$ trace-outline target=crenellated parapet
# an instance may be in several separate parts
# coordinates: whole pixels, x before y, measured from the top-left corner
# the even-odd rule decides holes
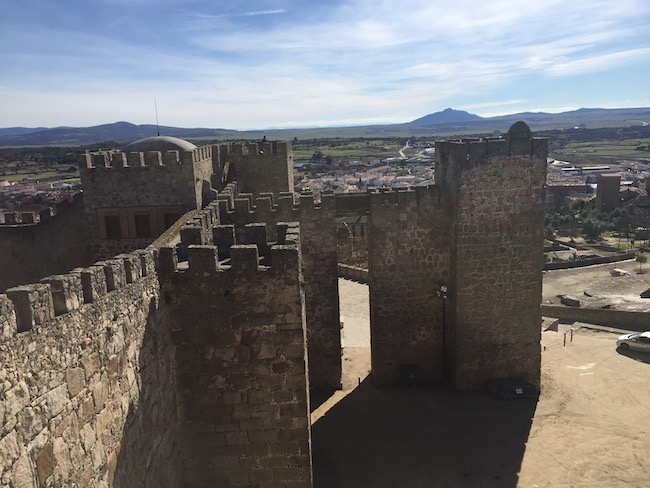
[[[162,151],[130,152],[126,153],[118,150],[110,150],[91,152],[87,151],[80,156],[80,168],[85,169],[110,168],[116,169],[125,168],[132,168],[155,167],[186,165],[192,166],[208,159],[212,158],[212,146],[202,146],[195,149],[184,151],[174,150]]]
[[[78,192],[69,194],[67,199],[49,202],[45,205],[34,205],[26,207],[18,207],[11,210],[6,210],[0,211],[0,228],[18,227],[33,226],[40,223],[48,221],[71,206],[80,201],[83,193]]]
[[[257,143],[227,143],[213,146],[212,159],[215,172],[221,175],[224,182],[237,181],[243,191],[258,195],[263,192],[270,191],[276,193],[285,191],[293,192],[293,163],[291,143],[286,141],[277,141],[269,142],[264,141]]]
[[[322,193],[319,202],[315,201],[313,194],[309,193],[302,194],[297,197],[291,192],[282,192],[278,194],[264,193],[256,197],[249,193],[241,193],[235,196],[233,200],[228,199],[218,200],[221,223],[235,225],[239,233],[245,224],[253,222],[264,222],[275,223],[283,221],[298,221],[305,225],[316,225],[320,222],[321,227],[327,227],[329,222],[335,222],[336,216],[336,200],[333,193]]]
[[[168,246],[160,249],[160,268],[166,276],[172,273],[186,273],[205,276],[215,273],[229,271],[233,273],[244,274],[263,272],[273,269],[284,270],[298,266],[299,260],[300,236],[298,223],[278,223],[276,231],[277,241],[270,242],[267,236],[267,228],[265,223],[254,223],[246,225],[243,239],[237,239],[233,225],[215,225],[212,229],[213,236],[209,239],[215,243],[212,245],[203,243],[189,244],[183,250],[183,256],[179,256],[178,248]]]
[[[70,273],[46,277],[38,283],[18,286],[8,289],[5,294],[0,295],[0,339],[6,339],[19,333],[42,327],[47,327],[56,318],[79,309],[85,305],[95,303],[110,293],[124,288],[129,285],[155,273],[155,250],[140,250],[133,253],[116,256],[114,259],[98,262],[87,268],[74,269]]]
[[[264,142],[254,143],[250,142],[236,143],[224,143],[217,146],[221,159],[227,160],[230,157],[244,157],[262,160],[267,159],[271,156],[288,157],[291,153],[291,146],[290,142],[284,141],[272,141],[270,142]]]
[[[368,190],[370,212],[381,212],[387,210],[403,209],[416,212],[427,212],[432,210],[441,206],[443,202],[443,194],[440,187],[436,185],[431,185],[404,189]]]
[[[461,172],[474,168],[487,165],[494,161],[507,159],[512,160],[517,159],[519,165],[525,165],[527,161],[545,160],[548,153],[548,139],[532,137],[531,130],[525,122],[520,121],[512,125],[505,137],[499,138],[466,139],[458,141],[437,141],[435,150],[436,156],[436,168],[435,179],[437,183],[446,183],[452,186],[456,185]]]

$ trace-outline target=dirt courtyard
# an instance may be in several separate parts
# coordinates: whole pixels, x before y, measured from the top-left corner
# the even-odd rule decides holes
[[[543,332],[541,396],[538,400],[517,399],[509,401],[498,400],[484,393],[457,392],[431,388],[375,388],[367,376],[369,368],[368,296],[367,286],[341,279],[340,288],[344,354],[344,389],[331,396],[315,394],[312,399],[314,482],[315,488],[336,488],[537,487],[650,487],[650,355],[618,352],[615,347],[616,333],[594,330],[574,325],[573,341],[563,346],[563,332]],[[608,266],[633,270],[634,262],[577,270],[545,273],[543,300],[554,301],[554,295],[562,293],[581,295],[583,287],[608,274]]]

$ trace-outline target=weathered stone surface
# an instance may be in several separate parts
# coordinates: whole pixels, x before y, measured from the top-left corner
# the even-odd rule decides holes
[[[86,385],[85,374],[83,369],[77,367],[67,368],[66,375],[66,380],[68,391],[69,397],[74,397],[84,389]]]
[[[191,271],[175,273],[165,285],[164,293],[175,297],[171,315],[178,373],[178,400],[185,432],[182,449],[185,481],[192,487],[194,480],[218,480],[224,486],[253,483],[252,473],[274,458],[273,450],[282,450],[283,467],[302,455],[296,472],[286,475],[287,481],[311,482],[309,442],[303,447],[297,440],[309,441],[310,436],[307,399],[308,381],[306,371],[306,328],[302,314],[304,297],[301,285],[298,243],[281,252],[294,254],[292,259],[287,254],[279,267],[274,259],[268,269],[233,263],[230,269],[212,269],[200,274]],[[281,481],[269,471],[256,477],[262,487]],[[249,260],[249,253],[233,247],[230,258]],[[248,286],[252,279],[256,286]]]
[[[529,138],[524,123],[513,125],[513,132],[503,139],[463,142],[436,142],[436,182],[447,182],[453,203],[452,250],[452,279],[448,284],[448,355],[451,378],[457,389],[485,389],[488,378],[501,377],[520,377],[539,385],[540,373],[540,311],[543,252],[544,205],[543,200],[548,140]]]
[[[28,386],[25,381],[19,381],[16,385],[5,392],[5,398],[4,402],[5,408],[5,418],[7,419],[20,411],[25,407],[30,404],[30,395]]]
[[[35,400],[42,408],[42,410],[48,420],[58,415],[64,408],[68,400],[67,389],[66,385],[60,385]]]
[[[26,451],[18,460],[13,467],[12,484],[11,486],[15,488],[38,488],[38,487],[33,464],[28,453]]]
[[[0,342],[11,337],[17,333],[16,317],[13,304],[6,295],[0,295]]]
[[[265,222],[268,239],[272,241],[279,240],[278,230],[287,222],[300,222],[300,231],[299,236],[303,260],[303,278],[302,285],[305,296],[305,309],[309,340],[308,345],[310,384],[315,387],[341,388],[341,345],[339,308],[337,259],[336,206],[334,195],[323,194],[321,198],[321,204],[316,206],[312,195],[304,195],[294,204],[293,196],[280,196],[277,206],[261,205],[251,208],[249,199],[240,199],[235,202],[235,208],[220,214],[222,224],[234,225],[237,244],[248,243],[253,222]],[[287,323],[297,323],[290,318]],[[272,266],[279,266],[276,261]],[[291,326],[284,324],[285,329]]]
[[[84,211],[84,200],[82,195],[78,195],[71,201],[61,202],[51,220],[42,219],[39,224],[23,226],[0,226],[0,294],[11,287],[29,283],[34,283],[46,276],[67,272],[78,266],[89,266],[92,262],[88,247],[89,232]],[[0,333],[2,328],[0,323]]]
[[[45,485],[54,472],[56,466],[56,462],[52,444],[48,443],[35,458],[36,470],[39,482],[43,485]]]
[[[134,282],[120,287],[109,294],[95,293],[92,301],[51,319],[37,332],[15,332],[2,343],[3,368],[0,380],[0,455],[3,479],[12,486],[147,486],[179,486],[182,472],[178,466],[178,452],[175,389],[172,385],[169,331],[157,309],[158,280],[153,267],[147,278],[133,272]]]
[[[20,453],[17,440],[17,436],[16,432],[11,432],[0,439],[0,458],[4,463],[5,465],[9,465],[18,458]]]
[[[402,383],[402,370],[405,365],[416,365],[424,381],[435,381],[443,377],[443,299],[435,296],[441,285],[449,284],[451,272],[450,227],[448,201],[442,198],[437,187],[425,187],[410,191],[376,193],[370,194],[369,229],[369,275],[373,380],[380,385]]]

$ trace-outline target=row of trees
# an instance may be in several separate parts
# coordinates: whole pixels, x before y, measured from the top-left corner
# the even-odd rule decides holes
[[[594,200],[574,200],[566,210],[547,214],[546,219],[546,237],[548,238],[554,235],[555,230],[565,231],[570,235],[577,235],[579,229],[588,240],[597,241],[605,231],[617,231],[619,236],[634,237],[633,233],[635,228],[630,215],[627,209],[618,208],[609,213],[602,213],[595,210],[594,205]]]

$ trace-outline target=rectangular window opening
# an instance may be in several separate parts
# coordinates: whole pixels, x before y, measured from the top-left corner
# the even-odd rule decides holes
[[[108,215],[104,217],[104,221],[106,232],[106,239],[121,239],[122,237],[120,217],[117,215]]]
[[[150,218],[148,214],[135,214],[134,218],[136,237],[139,238],[145,238],[152,237],[152,234]]]

